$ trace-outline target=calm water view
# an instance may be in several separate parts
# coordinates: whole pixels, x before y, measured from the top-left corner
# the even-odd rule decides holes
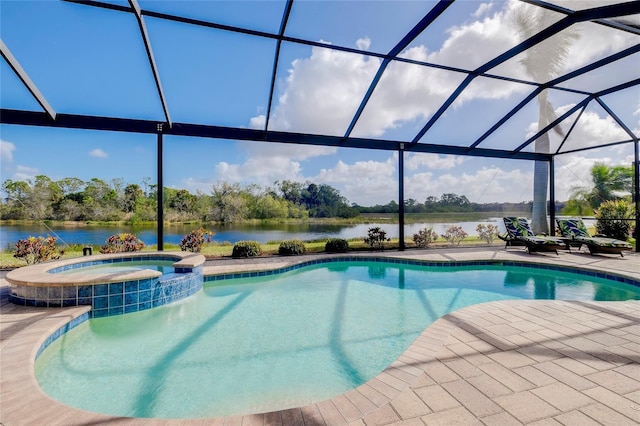
[[[243,240],[253,240],[263,243],[291,239],[310,240],[335,237],[347,239],[365,237],[369,228],[379,226],[392,238],[398,237],[398,225],[393,223],[372,223],[349,225],[323,224],[235,224],[211,226],[206,227],[215,233],[213,241],[234,243]],[[115,233],[127,232],[134,233],[147,245],[157,244],[157,235],[155,226],[133,226],[129,225],[111,226],[94,226],[68,227],[56,225],[35,224],[37,225],[0,225],[0,250],[12,249],[16,241],[32,236],[51,235],[58,238],[58,244],[103,244],[108,237]],[[410,240],[413,234],[426,227],[433,227],[434,231],[441,235],[451,225],[460,226],[470,235],[476,235],[477,223],[492,224],[503,227],[501,218],[495,217],[479,221],[415,223],[405,225],[405,238]],[[184,235],[199,226],[191,224],[185,225],[166,225],[164,231],[164,243],[179,244]]]

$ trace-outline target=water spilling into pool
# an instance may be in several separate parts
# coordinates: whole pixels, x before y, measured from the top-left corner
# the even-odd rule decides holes
[[[288,273],[264,277],[211,282],[192,297],[170,305],[136,313],[87,321],[61,337],[45,350],[36,362],[37,379],[46,393],[64,403],[92,411],[133,417],[196,418],[269,411],[305,405],[341,394],[371,379],[394,361],[429,324],[449,312],[480,302],[510,299],[615,300],[640,299],[640,288],[607,280],[564,272],[514,267],[425,267],[378,262],[336,262],[323,265],[305,267]]]

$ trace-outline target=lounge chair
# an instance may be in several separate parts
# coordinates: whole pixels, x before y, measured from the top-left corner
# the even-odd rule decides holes
[[[586,245],[592,255],[596,253],[619,254],[623,257],[623,251],[631,250],[632,246],[628,242],[599,235],[593,236],[589,234],[585,225],[581,219],[557,219],[556,221],[559,229],[563,237],[570,238],[572,242],[578,242]]]
[[[506,245],[515,245],[512,242],[519,242],[524,244],[527,248],[530,254],[534,252],[554,252],[558,254],[557,249],[567,249],[565,241],[560,238],[536,235],[531,229],[526,218],[510,217],[504,217],[503,219],[507,232],[508,238],[513,240]]]

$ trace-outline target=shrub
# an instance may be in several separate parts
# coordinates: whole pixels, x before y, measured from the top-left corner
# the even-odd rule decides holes
[[[232,252],[232,257],[236,258],[245,257],[253,257],[261,255],[261,249],[259,243],[256,241],[239,241],[235,243]]]
[[[203,244],[211,242],[211,238],[215,235],[214,232],[207,230],[203,228],[199,228],[199,229],[191,231],[190,233],[184,236],[179,245],[182,251],[187,251],[197,253],[201,251]]]
[[[41,236],[37,237],[30,236],[26,239],[19,240],[16,244],[16,252],[13,254],[15,258],[24,260],[29,265],[43,262],[49,260],[58,259],[63,252],[58,253],[55,243],[57,238],[48,236],[46,238]]]
[[[331,253],[344,253],[348,252],[349,248],[348,242],[345,239],[333,238],[327,241],[325,245],[325,251]]]
[[[632,220],[624,220],[633,218],[633,208],[631,204],[625,200],[617,200],[613,201],[607,201],[601,204],[595,212],[595,216],[597,220],[596,227],[597,234],[603,234],[609,237],[626,241],[629,235],[632,224]]]
[[[442,236],[445,240],[453,244],[459,245],[462,240],[469,235],[459,226],[455,226],[451,225]]]
[[[304,254],[306,250],[303,242],[299,240],[288,240],[286,241],[282,241],[279,246],[278,253],[280,255],[299,255]]]
[[[106,243],[100,250],[101,253],[110,253],[131,252],[140,251],[145,245],[142,241],[137,238],[135,234],[125,233],[118,234],[114,234],[107,238]]]
[[[421,248],[428,247],[428,245],[438,239],[438,235],[434,232],[432,227],[424,228],[418,231],[418,233],[413,235],[413,240],[416,245]]]
[[[491,245],[496,237],[499,235],[498,227],[492,224],[485,225],[483,224],[478,224],[476,228],[480,238],[481,239],[487,242],[487,244]]]
[[[368,236],[364,240],[364,242],[374,248],[384,249],[384,242],[390,240],[386,236],[386,232],[379,227],[373,227],[368,229]]]

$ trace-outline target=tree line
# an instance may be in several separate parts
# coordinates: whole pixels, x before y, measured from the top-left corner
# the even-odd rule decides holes
[[[158,198],[157,185],[151,183],[149,178],[144,178],[142,186],[136,183],[128,184],[121,179],[103,180],[96,177],[86,181],[76,178],[66,178],[55,181],[45,175],[38,175],[32,180],[5,180],[1,187],[5,195],[0,204],[0,219],[7,220],[116,221],[143,222],[156,220]],[[194,221],[227,223],[251,219],[340,217],[345,218],[358,216],[359,211],[348,203],[338,190],[328,185],[308,182],[302,183],[285,180],[275,182],[273,187],[264,188],[254,184],[243,186],[222,181],[212,186],[210,193],[197,192],[193,194],[184,189],[163,188],[165,219],[169,221]]]
[[[329,185],[284,180],[274,182],[273,186],[265,188],[255,184],[241,185],[236,183],[220,182],[212,186],[210,193],[197,192],[193,194],[184,189],[163,188],[165,219],[173,222],[190,221],[227,223],[253,219],[353,218],[362,213],[399,213],[398,203],[393,200],[384,205],[364,206],[350,203],[339,191]],[[72,177],[54,181],[46,175],[38,175],[33,180],[5,180],[1,186],[5,196],[0,202],[0,220],[114,221],[143,222],[156,220],[157,208],[157,185],[152,183],[150,178],[144,178],[141,184],[125,183],[123,179],[103,180],[95,177],[87,181]],[[632,188],[633,167],[620,166],[610,167],[597,162],[591,169],[592,185],[573,187],[570,200],[556,203],[557,212],[569,215],[592,215],[602,201],[628,198]],[[446,193],[439,197],[427,196],[424,202],[411,198],[404,201],[405,212],[411,214],[432,213],[503,212],[507,214],[530,214],[533,202],[507,203],[473,203],[466,196],[453,193]]]
[[[364,206],[349,203],[337,189],[325,184],[305,183],[284,180],[274,182],[273,186],[265,188],[255,184],[244,185],[222,182],[213,185],[209,193],[198,192],[192,193],[184,189],[163,188],[165,218],[168,222],[193,221],[228,223],[253,219],[266,219],[351,218],[363,213],[398,213],[398,203],[393,200],[384,205]],[[155,221],[157,212],[157,185],[151,183],[149,178],[143,179],[142,185],[134,183],[128,184],[121,179],[103,180],[96,177],[86,181],[76,178],[66,178],[55,181],[45,175],[38,175],[32,180],[5,180],[1,186],[5,196],[0,203],[0,220],[125,221],[133,223]],[[405,201],[405,213],[483,212],[528,212],[531,208],[531,202],[474,204],[463,195],[445,193],[440,197],[428,196],[423,203],[411,198]]]
[[[441,197],[433,196],[427,196],[423,203],[413,198],[406,199],[404,202],[404,213],[413,214],[448,213],[497,212],[503,212],[506,214],[530,213],[532,206],[532,202],[506,203],[477,203],[469,201],[466,196],[453,193],[444,193]],[[393,200],[384,205],[376,205],[368,207],[360,206],[356,206],[361,213],[397,213],[399,209],[398,203]]]

